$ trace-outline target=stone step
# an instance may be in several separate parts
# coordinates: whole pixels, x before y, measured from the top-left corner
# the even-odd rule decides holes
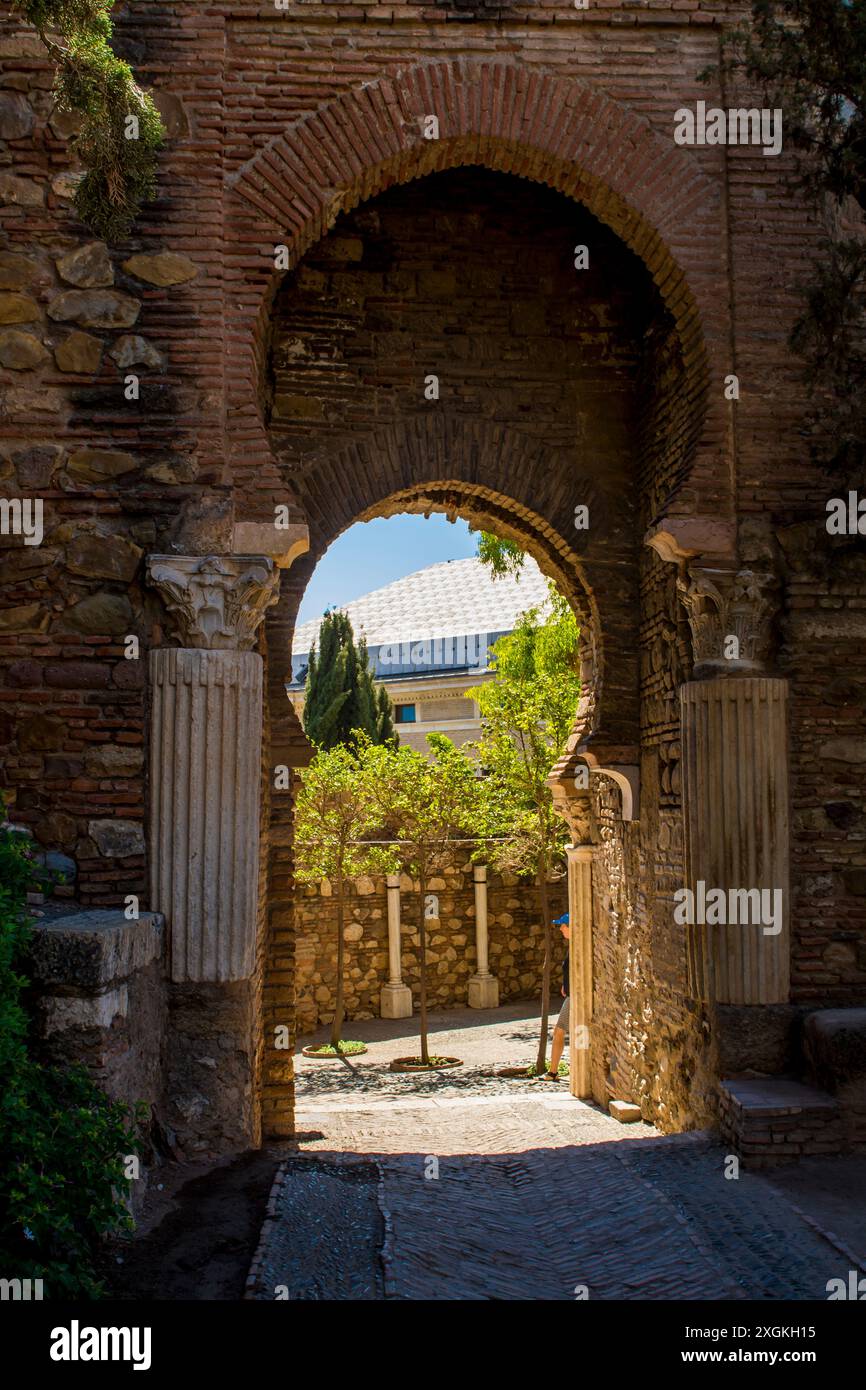
[[[806,1156],[840,1152],[845,1146],[845,1126],[841,1108],[837,1100],[826,1092],[793,1079],[782,1077],[725,1079],[719,1083],[720,1123],[723,1138],[750,1168],[770,1167]]]

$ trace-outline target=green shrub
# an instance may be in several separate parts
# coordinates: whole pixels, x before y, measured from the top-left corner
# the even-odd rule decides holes
[[[21,1000],[27,981],[20,972],[31,932],[26,911],[26,892],[36,877],[30,853],[21,838],[0,825],[0,1277],[42,1279],[47,1298],[98,1297],[102,1289],[95,1272],[96,1255],[102,1236],[132,1227],[123,1198],[128,1186],[124,1173],[124,1155],[135,1152],[137,1143],[126,1108],[108,1100],[82,1067],[41,1066],[32,1054],[27,1013]],[[0,800],[0,821],[6,815]]]
[[[165,136],[161,119],[152,98],[137,85],[131,68],[111,48],[113,0],[14,0],[15,6],[34,27],[57,65],[55,93],[60,109],[81,114],[82,122],[72,148],[86,170],[76,192],[75,205],[80,218],[92,231],[109,242],[121,241],[128,233],[143,204],[156,196],[157,152]]]

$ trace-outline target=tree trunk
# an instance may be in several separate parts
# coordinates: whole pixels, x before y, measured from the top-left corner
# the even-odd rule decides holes
[[[344,1001],[344,885],[342,873],[337,879],[337,932],[338,936],[337,953],[337,981],[335,1011],[331,1033],[331,1045],[337,1050],[340,1041],[343,1021]]]
[[[536,1072],[540,1074],[547,1069],[548,1021],[550,1006],[550,986],[552,955],[552,940],[547,878],[547,853],[543,849],[539,857],[539,896],[544,932],[545,949],[542,979],[541,1020],[540,1029],[539,1048],[536,1060]]]
[[[419,945],[420,1005],[419,1009],[420,1027],[420,1056],[423,1063],[429,1063],[427,1032],[427,985],[426,962],[426,867],[422,860],[419,871],[420,909]]]

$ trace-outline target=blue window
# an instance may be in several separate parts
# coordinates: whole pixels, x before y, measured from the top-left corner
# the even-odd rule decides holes
[[[404,724],[416,722],[416,706],[413,704],[396,704],[394,715],[396,724]]]

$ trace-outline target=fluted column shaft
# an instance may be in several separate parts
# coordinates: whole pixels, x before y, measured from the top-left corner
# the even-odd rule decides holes
[[[693,681],[681,687],[687,887],[693,894],[694,918],[709,917],[711,921],[686,921],[690,988],[703,1001],[742,1005],[787,1002],[789,995],[789,825],[787,730],[787,681],[772,678],[739,677]],[[719,906],[707,909],[708,895],[716,889]]]
[[[262,658],[255,652],[161,648],[150,654],[150,676],[152,688],[150,862],[151,905],[170,922],[171,979],[178,982],[243,980],[252,975],[255,966],[262,734]]]

